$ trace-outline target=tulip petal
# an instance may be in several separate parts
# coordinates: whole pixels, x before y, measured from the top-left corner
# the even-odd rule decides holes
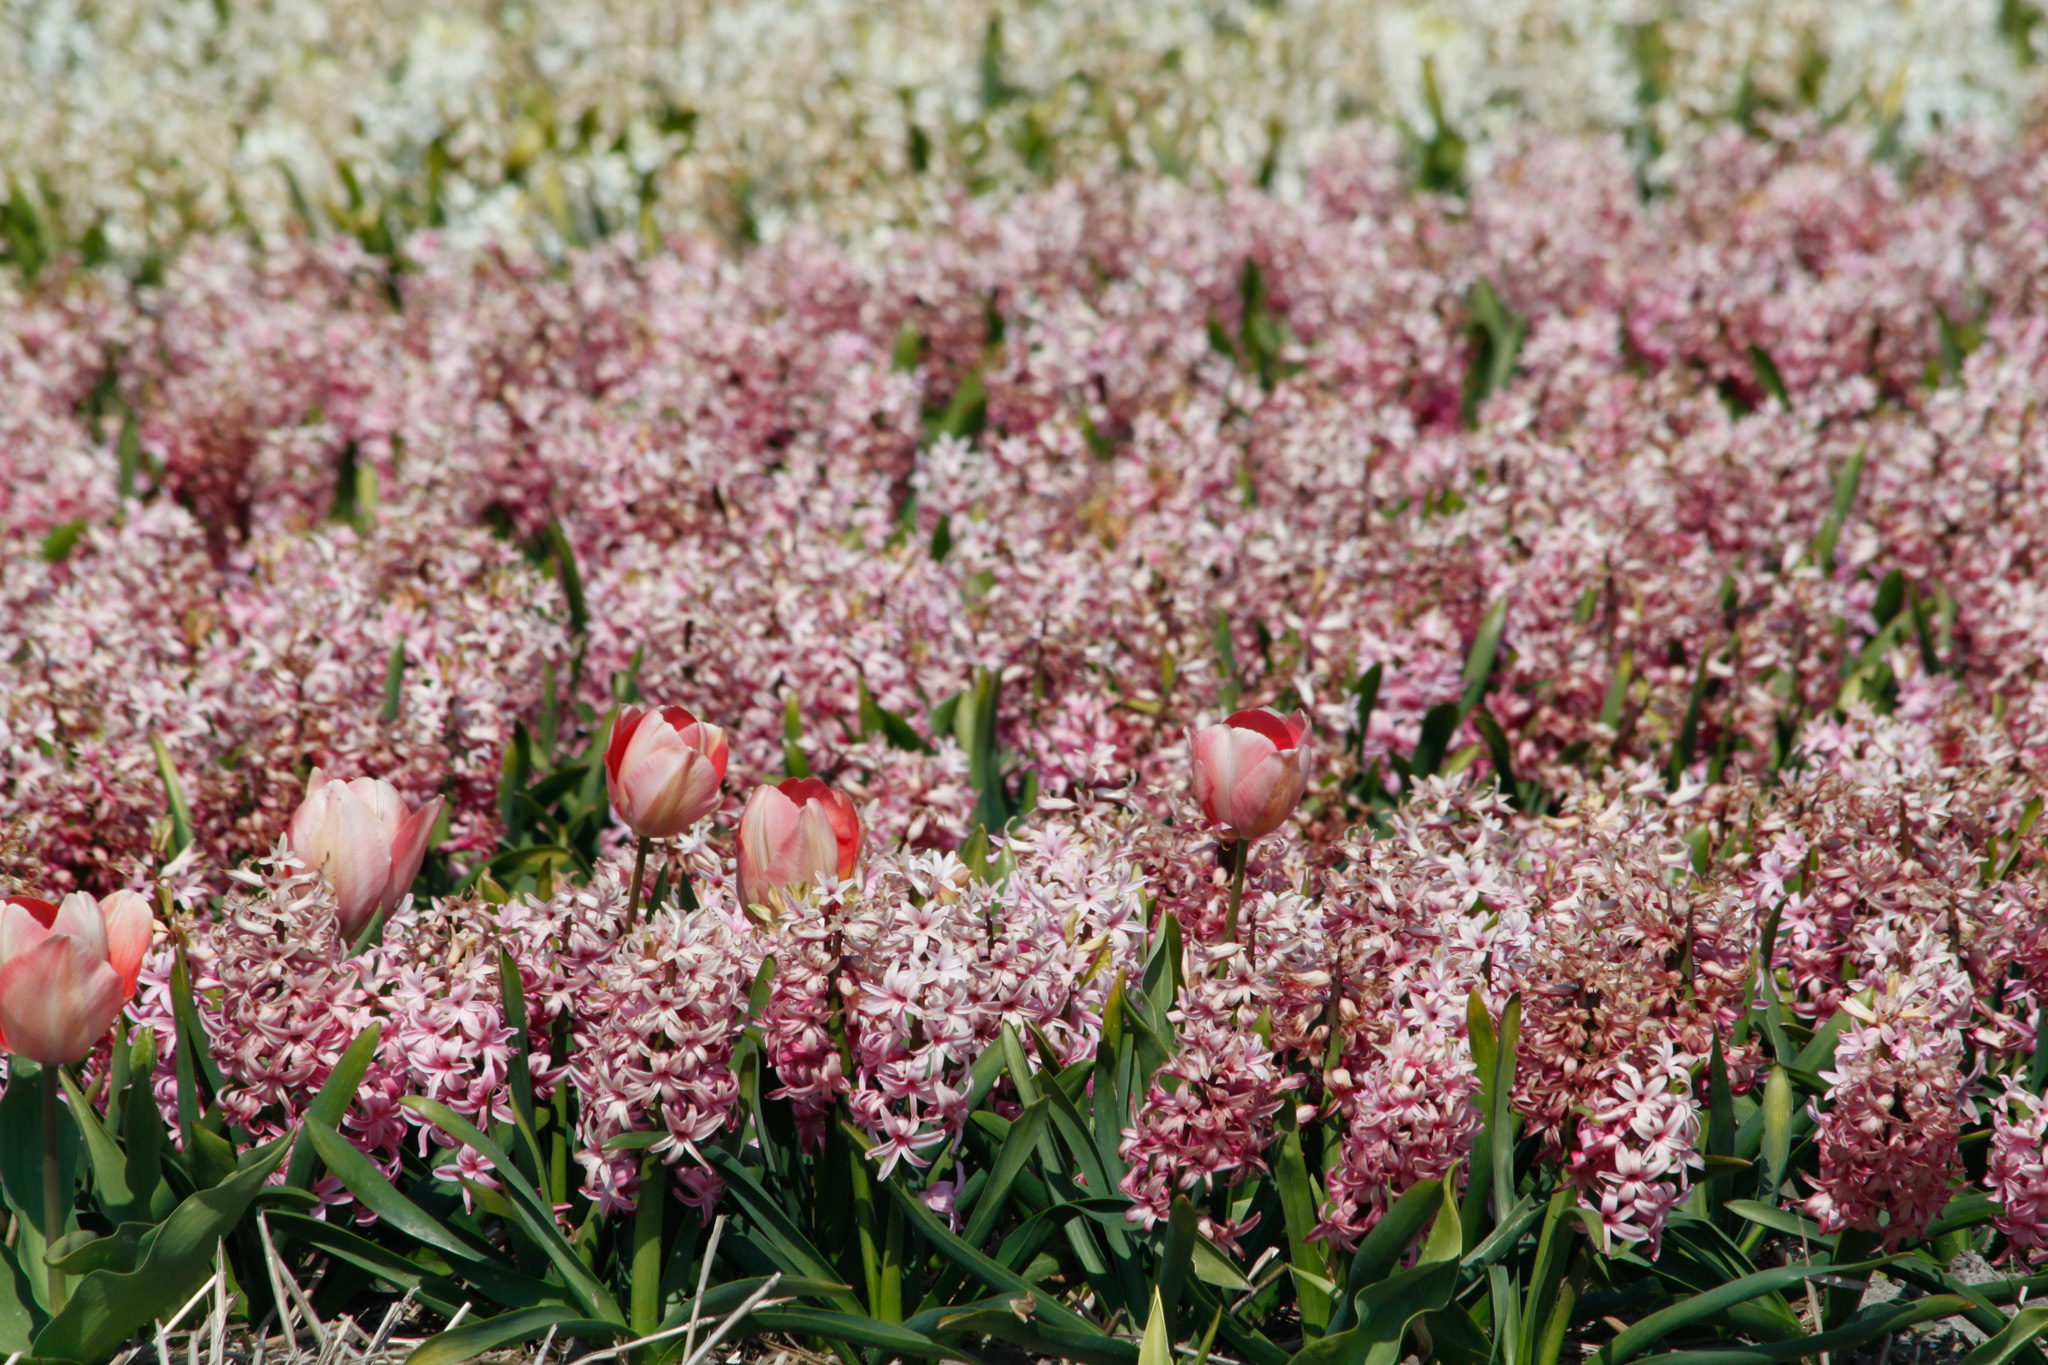
[[[104,961],[91,958],[69,935],[51,935],[24,954],[0,966],[0,1042],[9,1051],[49,1066],[75,1063],[87,1056],[117,1018],[125,999],[119,974]]]
[[[46,901],[29,897],[8,897],[0,908],[0,964],[8,961],[32,948],[46,936],[58,913],[58,907]]]
[[[133,998],[140,969],[151,942],[154,925],[152,912],[148,900],[136,892],[122,889],[101,900],[100,909],[105,922],[109,964],[123,981],[123,1000]]]
[[[837,882],[840,858],[838,836],[833,826],[827,803],[813,802],[805,805],[800,813],[795,837],[790,844],[790,884],[808,887],[822,874]]]
[[[621,711],[615,720],[604,758],[608,782],[616,781],[624,755],[636,730],[647,714],[638,708],[629,706]]]
[[[778,885],[776,852],[783,841],[782,832],[794,824],[799,809],[790,798],[773,786],[761,785],[751,794],[741,816],[738,832],[739,895],[742,907],[757,905],[771,888]]]
[[[68,936],[76,940],[90,958],[103,962],[108,956],[106,928],[99,901],[88,893],[76,891],[66,896],[60,904],[58,914],[50,927],[51,934]]]
[[[1298,741],[1301,731],[1295,728],[1290,718],[1284,718],[1270,709],[1264,707],[1237,711],[1227,718],[1224,724],[1234,729],[1250,730],[1264,736],[1279,750],[1292,749]],[[1306,720],[1297,712],[1302,728],[1306,728]]]
[[[387,842],[394,842],[407,813],[406,803],[395,787],[388,781],[364,777],[355,779],[348,783],[348,787],[370,812],[376,820]]]
[[[322,869],[335,891],[343,939],[353,941],[368,924],[380,904],[391,875],[391,849],[374,814],[347,786],[332,783],[328,789],[329,805],[321,836]]]
[[[318,869],[324,860],[321,840],[330,802],[329,792],[330,784],[325,781],[322,771],[316,768],[314,772],[315,782],[309,783],[307,794],[295,811],[288,827],[287,838],[293,854],[309,869]]]
[[[391,846],[391,868],[381,907],[388,912],[394,909],[411,888],[422,864],[428,843],[445,799],[437,795],[409,815],[402,817]]]

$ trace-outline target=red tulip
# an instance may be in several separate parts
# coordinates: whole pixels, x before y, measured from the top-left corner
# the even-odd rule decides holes
[[[681,705],[652,711],[628,707],[617,717],[604,759],[608,792],[614,811],[626,825],[643,838],[664,839],[678,834],[716,809],[728,761],[728,744],[721,728],[699,721]]]
[[[1286,718],[1267,708],[1238,711],[1219,724],[1205,728],[1192,737],[1196,797],[1209,821],[1223,828],[1235,840],[1250,842],[1274,831],[1289,817],[1306,787],[1311,757],[1304,742],[1309,726],[1303,712]]]
[[[407,893],[417,875],[443,801],[438,795],[413,811],[388,781],[360,777],[351,781],[331,779],[317,767],[310,776],[306,795],[291,820],[288,837],[292,850],[304,865],[323,873],[335,891],[342,937],[352,943],[379,912],[391,913]]]
[[[753,906],[778,888],[810,886],[820,874],[845,879],[855,870],[861,837],[861,823],[850,798],[814,778],[791,778],[776,786],[763,784],[752,793],[743,812],[738,831],[739,892],[742,906]]]
[[[133,997],[154,924],[148,902],[137,893],[122,889],[99,901],[84,892],[74,892],[57,905],[22,895],[0,902],[0,1048],[47,1065],[73,1064],[87,1057]]]

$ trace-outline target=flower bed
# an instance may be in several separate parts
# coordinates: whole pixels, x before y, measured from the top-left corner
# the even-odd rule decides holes
[[[876,1359],[1013,1347],[1117,1365],[1195,1348],[1246,1361],[1554,1359],[1573,1340],[1618,1363],[1661,1347],[1787,1360],[1960,1314],[2022,1354],[2043,1315],[2005,1317],[2042,1242],[2048,609],[2043,592],[2044,159],[1961,134],[1900,160],[1858,131],[1769,141],[1714,134],[1647,199],[1620,141],[1523,138],[1452,196],[1418,188],[1391,148],[1362,139],[1314,165],[1304,199],[1114,178],[956,208],[873,256],[798,233],[746,255],[604,247],[553,265],[515,253],[196,243],[152,286],[54,268],[5,302],[0,744],[12,882],[70,908],[20,941],[131,923],[135,889],[159,908],[139,987],[103,943],[96,968],[136,992],[114,1037],[76,992],[77,1017],[37,1070],[88,1139],[76,1189],[0,1181],[23,1235],[19,1348],[91,1360],[161,1311],[87,1320],[121,1274],[196,1289],[222,1236],[257,1208],[291,1266],[328,1265],[333,1303],[382,1285],[479,1318],[422,1349],[427,1362],[544,1335],[626,1339],[728,1312],[779,1273],[742,1326]],[[227,1251],[252,1321],[271,1305],[262,1250],[238,1234]],[[1881,1256],[1921,1296],[1859,1309],[1856,1282]],[[2011,1260],[2012,1280],[1971,1291],[1946,1268],[1970,1248]],[[37,1143],[25,1062],[0,1103],[0,1133]],[[120,1230],[169,1218],[204,1230],[181,1260]]]

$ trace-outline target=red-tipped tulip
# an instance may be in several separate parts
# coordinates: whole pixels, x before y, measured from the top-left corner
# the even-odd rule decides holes
[[[743,906],[754,906],[778,888],[810,886],[820,874],[845,880],[856,867],[861,836],[861,823],[850,798],[814,778],[791,778],[776,786],[762,785],[748,799],[738,830],[739,892]]]
[[[352,943],[379,912],[390,913],[409,891],[424,858],[427,842],[441,809],[442,797],[436,796],[416,809],[409,809],[396,789],[385,780],[362,778],[346,781],[330,778],[316,767],[309,778],[307,793],[291,820],[288,837],[292,850],[303,864],[324,874],[336,893],[342,938]]]
[[[1192,736],[1196,796],[1207,818],[1237,841],[1253,841],[1276,830],[1290,816],[1306,787],[1311,756],[1304,742],[1310,726],[1303,712],[1286,718],[1267,708],[1240,711]]]
[[[699,721],[681,705],[650,711],[628,707],[617,717],[604,759],[608,792],[614,811],[626,825],[643,838],[671,838],[711,813],[719,803],[719,790],[728,764],[728,745],[722,729]]]
[[[146,899],[124,889],[98,901],[84,892],[73,892],[59,905],[19,895],[0,903],[0,1048],[47,1065],[72,1064],[88,1056],[132,998],[152,931],[152,916]]]

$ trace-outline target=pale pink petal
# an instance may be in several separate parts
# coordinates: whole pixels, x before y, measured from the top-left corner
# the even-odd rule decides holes
[[[32,949],[50,933],[49,925],[54,922],[57,908],[44,901],[27,902],[27,898],[9,898],[0,909],[0,965]],[[48,919],[43,918],[42,910],[48,910]]]
[[[151,942],[154,925],[152,912],[148,900],[136,892],[124,889],[115,891],[101,901],[100,908],[105,921],[109,964],[123,981],[124,999],[132,998],[141,966]]]
[[[66,935],[76,940],[89,957],[103,962],[108,956],[106,928],[99,901],[83,891],[75,891],[64,897],[50,931],[53,935]]]
[[[29,951],[0,967],[0,1046],[45,1065],[71,1064],[83,1060],[112,1025],[126,1001],[120,976],[106,962],[93,959],[68,935],[50,935]]]
[[[417,876],[443,804],[443,798],[437,795],[401,821],[391,848],[391,872],[381,906],[388,912],[395,908],[409,890]]]
[[[368,924],[380,904],[391,873],[390,846],[376,817],[348,788],[335,783],[329,787],[330,802],[321,837],[322,870],[335,890],[342,937],[352,942]]]

